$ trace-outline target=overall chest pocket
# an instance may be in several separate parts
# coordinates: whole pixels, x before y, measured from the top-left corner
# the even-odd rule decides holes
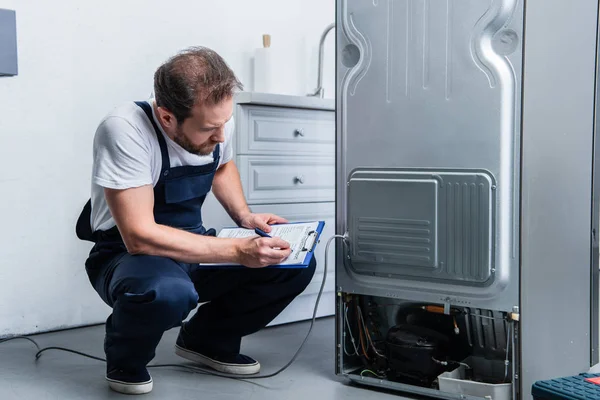
[[[174,204],[181,203],[198,198],[200,198],[208,194],[211,189],[214,173],[193,175],[189,176],[179,177],[173,179],[169,179],[164,182],[165,203],[169,204]]]

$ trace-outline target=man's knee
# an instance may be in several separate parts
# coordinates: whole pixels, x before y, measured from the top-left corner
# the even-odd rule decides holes
[[[185,319],[189,313],[198,305],[198,295],[192,282],[179,279],[167,278],[162,278],[158,284],[156,290],[156,311],[165,315],[171,315],[178,316],[180,320]]]
[[[160,329],[165,330],[177,325],[186,318],[191,311],[198,305],[198,295],[192,283],[182,279],[167,277],[158,277],[149,282],[145,282],[145,287],[137,290],[133,287],[119,296],[115,306],[119,308],[135,320],[143,319],[145,323],[155,326]]]

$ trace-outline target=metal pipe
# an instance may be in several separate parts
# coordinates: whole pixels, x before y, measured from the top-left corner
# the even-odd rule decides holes
[[[335,26],[335,22],[326,27],[324,31],[321,36],[319,44],[318,70],[318,79],[316,91],[307,95],[310,96],[314,96],[322,98],[324,97],[324,89],[322,84],[323,76],[323,68],[324,48],[324,44],[326,37],[330,30],[332,30]]]

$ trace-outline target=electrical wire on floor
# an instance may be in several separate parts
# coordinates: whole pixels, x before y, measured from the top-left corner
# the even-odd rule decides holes
[[[197,367],[181,364],[150,364],[146,368],[182,368],[192,372],[239,380],[246,380],[261,379],[273,377],[279,374],[288,368],[297,358],[307,341],[312,331],[316,318],[319,303],[325,286],[327,274],[329,247],[332,241],[336,238],[344,239],[343,242],[346,246],[346,235],[334,235],[328,239],[325,251],[325,259],[322,282],[320,288],[314,307],[311,322],[307,333],[303,341],[296,352],[287,364],[278,370],[272,373],[264,375],[248,376],[243,376],[218,372],[214,370]],[[37,350],[35,357],[36,361],[40,358],[43,353],[47,351],[54,350],[67,352],[106,363],[105,359],[67,348],[53,346],[49,347],[41,348],[37,342],[29,337],[25,336],[16,336],[5,339],[0,339],[0,344],[14,340],[26,340],[34,344]]]

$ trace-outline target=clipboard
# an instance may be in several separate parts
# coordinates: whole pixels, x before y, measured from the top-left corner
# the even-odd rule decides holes
[[[307,268],[314,257],[314,252],[320,240],[323,229],[325,225],[325,221],[308,221],[306,222],[295,222],[284,224],[278,224],[272,225],[273,227],[283,225],[306,224],[304,223],[316,222],[318,223],[315,229],[310,231],[302,243],[301,242],[302,247],[301,252],[306,251],[303,261],[299,263],[270,265],[262,268],[296,269],[301,268]],[[202,269],[219,269],[224,268],[228,269],[233,268],[249,268],[241,264],[225,263],[201,263],[196,265]]]

